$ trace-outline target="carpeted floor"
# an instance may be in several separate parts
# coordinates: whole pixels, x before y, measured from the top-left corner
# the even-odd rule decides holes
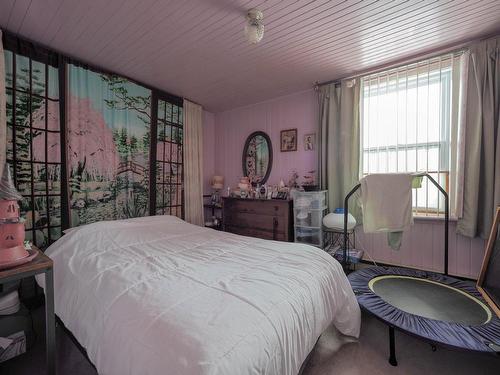
[[[436,352],[432,352],[430,345],[414,338],[397,332],[396,337],[397,351],[399,366],[394,368],[387,363],[388,348],[387,327],[372,317],[364,314],[362,324],[362,332],[359,342],[346,343],[339,350],[338,341],[331,331],[321,337],[305,370],[303,375],[400,375],[426,374],[455,375],[500,375],[500,357],[439,348]],[[39,337],[33,349],[27,353],[4,363],[0,364],[0,375],[39,375],[44,374],[44,350],[43,325],[43,308],[34,312],[35,326]],[[58,354],[58,375],[96,375],[96,371],[81,353],[65,332],[59,326],[57,332]]]

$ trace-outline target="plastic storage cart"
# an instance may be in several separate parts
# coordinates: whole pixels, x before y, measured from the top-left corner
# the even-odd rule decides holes
[[[328,208],[327,201],[327,190],[322,191],[306,192],[295,192],[294,197],[294,224],[295,242],[309,244],[323,249],[324,245],[324,234],[322,224],[322,220],[326,213]]]

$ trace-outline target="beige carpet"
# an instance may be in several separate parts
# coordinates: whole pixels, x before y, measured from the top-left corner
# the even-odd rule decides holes
[[[337,351],[338,346],[333,343],[337,341],[335,337],[324,337],[320,338],[312,357],[303,375],[397,375],[435,375],[463,375],[500,375],[500,357],[492,355],[453,350],[438,347],[436,352],[433,352],[430,345],[422,341],[396,331],[396,352],[398,363],[397,367],[391,366],[387,360],[389,352],[388,335],[388,327],[368,314],[363,314],[361,336],[358,342],[345,344]]]
[[[430,345],[414,338],[400,333],[396,333],[397,354],[399,363],[399,367],[392,367],[387,363],[388,349],[388,337],[387,327],[374,318],[363,314],[361,336],[359,342],[346,344],[339,349],[338,337],[330,331],[321,337],[305,370],[303,375],[389,375],[393,374],[410,375],[418,374],[431,375],[473,375],[500,375],[500,358],[496,356],[456,351],[440,348],[436,352],[432,352]],[[34,348],[26,354],[4,363],[0,363],[0,375],[38,375],[45,374],[44,370],[43,317],[43,309],[37,309],[34,315],[36,328],[40,336]],[[58,375],[96,375],[95,370],[80,352],[62,329],[58,327],[57,331],[58,351]],[[166,373],[163,375],[183,375]]]

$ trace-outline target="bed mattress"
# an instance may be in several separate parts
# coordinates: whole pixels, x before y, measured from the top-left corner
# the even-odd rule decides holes
[[[360,312],[356,299],[339,263],[326,253],[312,246],[264,240],[236,235],[191,225],[173,216],[155,216],[125,220],[95,223],[72,230],[48,248],[46,254],[54,260],[55,292],[55,306],[57,314],[83,347],[101,375],[151,374],[194,375],[296,374],[323,331],[332,323],[345,335],[358,337],[360,325]]]

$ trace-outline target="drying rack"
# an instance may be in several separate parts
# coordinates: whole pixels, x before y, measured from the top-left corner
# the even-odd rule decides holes
[[[441,186],[436,180],[427,173],[418,173],[411,176],[418,177],[425,177],[429,179],[438,189],[444,197],[445,209],[444,217],[445,215],[444,242],[444,275],[448,275],[448,253],[449,231],[449,198],[448,194]],[[346,196],[344,200],[344,233],[343,256],[342,264],[345,270],[347,270],[350,264],[349,260],[347,256],[348,246],[347,232],[348,216],[348,210],[349,198],[362,186],[359,182]]]

